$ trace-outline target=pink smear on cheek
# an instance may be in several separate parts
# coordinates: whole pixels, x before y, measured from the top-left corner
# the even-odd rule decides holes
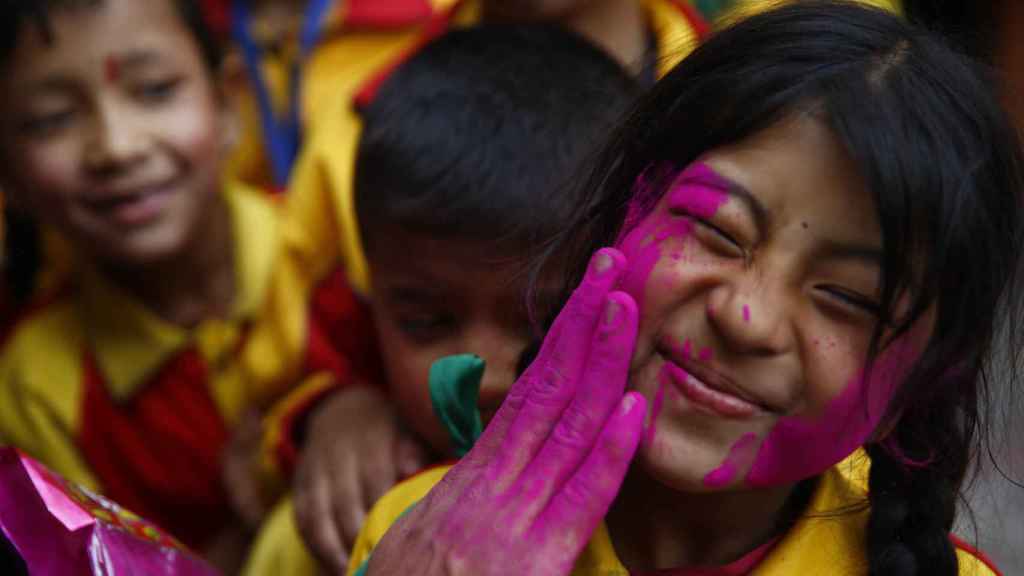
[[[709,347],[705,347],[699,352],[698,360],[705,363],[709,362],[713,356],[713,349]]]
[[[620,284],[620,289],[632,295],[642,313],[644,305],[644,296],[651,274],[658,263],[664,256],[662,244],[668,239],[683,240],[692,232],[692,221],[667,213],[661,212],[643,215],[635,202],[629,206],[626,224],[627,230],[616,245],[629,260],[629,268]],[[697,162],[684,169],[676,178],[667,194],[669,206],[683,206],[692,214],[709,219],[727,199],[725,181],[707,165],[701,162]],[[648,184],[645,173],[640,176],[634,186],[635,191]],[[666,255],[675,262],[682,259],[681,252],[673,252]]]
[[[731,484],[737,476],[740,464],[754,446],[757,439],[756,435],[752,433],[747,433],[740,438],[732,447],[729,454],[724,462],[717,468],[706,475],[703,482],[706,487],[713,488],[722,488]]]
[[[656,432],[656,422],[662,408],[665,391],[669,384],[667,375],[662,369],[658,376],[658,386],[650,410],[646,433],[644,438],[646,446],[653,446]]]
[[[751,487],[758,487],[792,483],[820,474],[852,453],[868,439],[880,421],[897,386],[905,377],[918,355],[916,349],[905,339],[892,344],[889,350],[876,361],[870,381],[862,374],[854,378],[839,395],[828,404],[821,415],[814,419],[795,417],[784,417],[779,420],[764,440],[746,480]]]
[[[745,322],[749,323],[751,318],[750,314],[750,310],[748,305],[744,305],[742,309],[743,318],[744,322]]]

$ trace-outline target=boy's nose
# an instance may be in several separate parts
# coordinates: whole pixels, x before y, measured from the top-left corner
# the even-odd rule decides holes
[[[145,139],[141,124],[131,114],[118,110],[116,106],[112,106],[105,110],[98,110],[93,122],[92,137],[85,151],[85,158],[88,168],[95,172],[108,172],[120,170],[142,159],[145,153]]]
[[[477,340],[474,352],[485,361],[486,366],[480,388],[478,406],[482,413],[486,416],[497,410],[515,380],[516,374],[516,368],[520,353],[525,344],[523,339],[517,338],[511,341],[506,338],[493,338],[488,340]]]

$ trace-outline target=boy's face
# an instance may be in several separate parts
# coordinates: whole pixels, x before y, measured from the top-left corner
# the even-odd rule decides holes
[[[429,393],[429,368],[437,358],[460,353],[474,353],[487,362],[478,405],[486,422],[497,409],[514,381],[517,363],[530,338],[530,326],[524,302],[525,284],[515,265],[499,263],[488,259],[485,250],[474,248],[470,240],[442,239],[388,229],[374,231],[374,239],[368,253],[373,291],[372,308],[385,368],[394,399],[407,423],[441,453],[447,453],[448,437],[433,411]]]
[[[55,228],[84,250],[114,266],[143,265],[179,255],[202,223],[219,184],[219,171],[231,124],[193,36],[170,0],[106,0],[94,6],[51,11],[53,42],[48,44],[35,26],[23,24],[16,47],[0,74],[0,146],[4,186],[18,205]]]

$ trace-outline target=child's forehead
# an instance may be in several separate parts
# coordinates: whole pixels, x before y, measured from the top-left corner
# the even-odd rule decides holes
[[[511,296],[518,299],[527,284],[524,270],[527,254],[520,252],[500,250],[486,239],[447,237],[436,235],[397,232],[376,236],[367,252],[371,274],[375,280],[374,291],[383,290],[401,298],[462,299],[484,295],[493,300],[506,300]]]
[[[14,49],[6,57],[5,67],[9,70],[44,72],[40,67],[60,68],[66,71],[88,65],[102,68],[109,58],[127,53],[171,54],[180,49],[181,43],[193,41],[190,32],[177,11],[173,0],[101,0],[94,2],[76,2],[58,3],[47,8],[42,21],[25,17],[17,28]]]

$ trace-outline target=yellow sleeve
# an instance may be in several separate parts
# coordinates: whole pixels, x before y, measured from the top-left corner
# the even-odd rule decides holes
[[[258,479],[266,494],[280,494],[289,483],[299,448],[296,444],[293,435],[295,421],[303,417],[337,386],[333,376],[325,372],[310,376],[273,406],[263,420],[259,460]]]
[[[422,472],[397,485],[387,493],[374,505],[366,519],[351,553],[347,576],[354,576],[357,570],[368,560],[373,549],[384,536],[388,530],[408,509],[423,498],[447,473],[451,466],[439,466]]]
[[[1001,573],[996,570],[995,567],[971,551],[963,547],[956,541],[957,546],[956,551],[958,562],[958,574],[961,576],[1001,576]]]
[[[92,490],[98,490],[99,484],[77,448],[77,443],[83,375],[81,351],[81,334],[77,314],[69,303],[52,304],[29,319],[13,334],[0,355],[0,442],[15,446],[69,480]]]
[[[297,530],[294,518],[294,507],[291,498],[284,498],[274,509],[264,522],[250,550],[249,555],[241,572],[242,576],[318,576],[320,566],[307,549]]]

